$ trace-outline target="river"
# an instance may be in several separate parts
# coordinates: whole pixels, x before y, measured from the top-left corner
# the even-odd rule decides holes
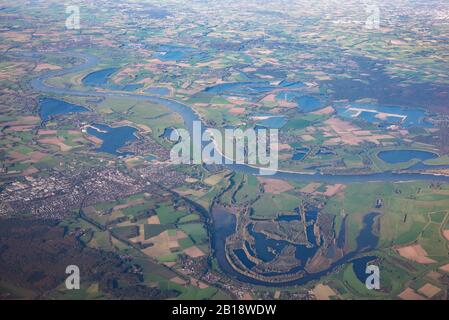
[[[66,55],[84,60],[84,63],[66,69],[49,71],[34,79],[30,82],[32,87],[35,91],[47,94],[67,95],[89,97],[119,97],[130,98],[141,101],[146,101],[163,105],[183,118],[186,127],[192,134],[194,121],[200,121],[199,117],[190,107],[177,101],[156,96],[129,93],[109,92],[105,91],[99,92],[92,88],[84,90],[76,90],[68,88],[54,87],[49,85],[45,82],[50,78],[83,71],[95,67],[100,59],[94,56],[77,53],[71,53]],[[231,276],[243,282],[264,286],[284,286],[301,285],[320,278],[341,265],[356,257],[360,250],[348,254],[333,264],[328,269],[312,274],[307,274],[303,277],[293,281],[282,283],[273,283],[257,280],[237,272],[229,263],[226,258],[224,242],[225,238],[235,232],[235,217],[223,209],[214,209],[212,213],[214,224],[214,230],[212,242],[214,253],[222,270]],[[438,175],[414,173],[388,172],[369,174],[341,175],[337,174],[303,173],[280,170],[273,176],[282,179],[335,183],[370,182],[380,181],[391,182],[411,181],[418,180],[449,182],[449,177]],[[226,166],[233,170],[255,175],[259,175],[259,169],[248,165],[231,164]],[[369,226],[373,221],[368,221]],[[36,57],[32,54],[31,58]],[[372,216],[367,219],[371,220]]]
[[[199,116],[188,106],[177,101],[161,97],[141,94],[98,91],[93,89],[85,90],[79,90],[50,86],[45,82],[50,78],[63,76],[67,74],[80,72],[95,67],[99,61],[97,57],[90,55],[78,53],[71,53],[67,56],[75,57],[84,61],[84,63],[65,69],[49,71],[34,79],[30,83],[34,90],[41,93],[91,97],[119,97],[130,98],[141,101],[146,101],[163,105],[182,117],[186,127],[192,134],[193,130],[193,121],[200,121]],[[272,177],[295,180],[320,182],[339,183],[370,182],[382,181],[389,182],[399,182],[419,180],[449,182],[449,177],[440,175],[416,173],[396,172],[387,172],[368,174],[360,174],[352,175],[294,172],[280,169]],[[226,166],[233,170],[255,175],[259,175],[259,169],[245,164],[231,164]]]
[[[347,254],[335,262],[325,270],[315,273],[309,273],[305,272],[304,276],[295,280],[284,282],[270,282],[256,279],[243,274],[234,269],[227,259],[225,244],[225,239],[236,232],[236,219],[235,215],[224,208],[220,206],[215,206],[212,211],[214,230],[212,242],[212,246],[214,250],[214,254],[221,269],[230,276],[242,282],[249,283],[254,285],[274,287],[303,285],[313,280],[317,280],[333,271],[338,267],[350,262],[358,262],[359,259],[352,260],[359,255],[365,254],[376,247],[378,240],[378,236],[373,233],[373,226],[378,213],[368,213],[364,218],[364,226],[361,230],[357,238],[357,249]]]

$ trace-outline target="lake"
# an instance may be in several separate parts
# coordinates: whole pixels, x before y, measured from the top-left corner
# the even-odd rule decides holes
[[[307,238],[310,243],[314,246],[318,245],[317,244],[316,239],[314,232],[314,224],[311,222],[315,223],[317,219],[318,213],[318,209],[316,208],[307,208],[305,215],[306,223],[310,223],[306,228]]]
[[[277,85],[271,83],[267,81],[262,81],[257,81],[236,82],[230,83],[223,83],[208,87],[203,92],[220,95],[233,95],[245,97],[254,96],[258,96],[274,91],[272,90],[286,89],[290,90],[294,89],[298,89],[304,86],[303,82],[297,81],[282,81]],[[285,91],[277,94],[277,99],[288,99],[297,98],[299,94],[298,92],[290,91]]]
[[[265,262],[269,262],[276,258],[276,255],[280,253],[287,245],[293,245],[295,248],[295,257],[301,262],[297,265],[292,265],[290,271],[281,273],[275,273],[270,275],[273,276],[297,272],[303,269],[308,260],[314,256],[319,249],[317,245],[316,238],[314,234],[312,222],[316,221],[318,214],[318,209],[314,207],[310,207],[306,209],[305,215],[306,223],[311,224],[306,227],[307,239],[314,247],[307,247],[306,245],[292,244],[285,240],[276,240],[268,237],[262,233],[254,231],[254,225],[250,224],[247,228],[250,235],[254,238],[255,256]],[[298,211],[296,215],[282,215],[277,218],[277,221],[300,221],[300,216]],[[241,261],[246,267],[247,263],[246,261]],[[268,274],[264,274],[265,276],[269,276]]]
[[[82,64],[78,64],[72,67],[60,70],[54,70],[46,72],[30,81],[32,88],[38,92],[49,94],[69,95],[81,97],[99,98],[116,97],[122,97],[131,98],[137,101],[147,101],[163,105],[177,113],[183,118],[186,127],[191,133],[193,130],[192,122],[200,120],[196,113],[188,106],[179,102],[155,96],[146,96],[129,93],[102,92],[91,90],[77,90],[59,87],[54,87],[46,83],[46,80],[55,77],[60,77],[72,73],[77,73],[95,67],[99,62],[99,58],[89,55],[72,52],[67,56],[75,57],[84,61]],[[387,182],[406,181],[436,181],[449,182],[449,177],[431,174],[386,172],[370,174],[356,174],[352,175],[342,174],[324,174],[318,173],[312,174],[299,172],[295,173],[279,170],[273,177],[281,179],[290,179],[305,182],[347,183],[356,182],[383,181]],[[259,170],[245,165],[234,164],[227,165],[230,169],[249,174],[260,174]]]
[[[373,234],[373,227],[375,219],[380,213],[368,213],[363,219],[364,225],[357,238],[357,249],[347,254],[340,259],[336,261],[328,268],[322,271],[315,273],[305,273],[303,277],[295,280],[279,283],[265,281],[256,279],[243,274],[233,268],[227,259],[225,245],[225,239],[236,231],[236,216],[223,207],[215,206],[212,210],[213,222],[212,243],[213,251],[221,270],[225,272],[226,274],[243,282],[258,285],[273,287],[301,285],[313,280],[317,280],[339,266],[349,262],[354,262],[356,270],[353,270],[360,276],[359,280],[364,281],[364,275],[366,264],[362,258],[353,260],[358,254],[376,248],[378,241],[378,237]],[[247,228],[257,237],[255,253],[246,242],[245,244],[250,254],[260,259],[260,254],[268,260],[273,259],[273,255],[267,247],[273,248],[277,251],[288,243],[285,241],[276,241],[252,230],[252,224]],[[309,248],[303,245],[296,245],[295,257],[302,262],[298,265],[294,266],[287,272],[267,272],[262,274],[263,276],[270,277],[302,271],[308,259],[315,255],[319,247]],[[250,269],[254,268],[254,263],[245,255],[244,250],[237,249],[234,252],[241,263]],[[314,208],[308,208],[306,215],[306,220],[311,221],[317,218],[318,211]],[[375,257],[371,259],[365,258],[368,261],[373,261]],[[275,242],[284,242],[284,244],[278,244]]]
[[[103,152],[119,156],[128,156],[133,154],[130,152],[123,152],[117,151],[128,143],[137,140],[135,134],[138,130],[130,126],[112,127],[102,124],[94,124],[91,126],[87,127],[87,133],[96,137],[104,141],[103,142],[100,147],[95,150],[99,152]]]
[[[299,161],[301,160],[306,156],[307,152],[297,152],[292,156],[292,160]]]
[[[156,103],[161,103],[182,116],[189,131],[192,131],[192,125],[193,120],[198,120],[197,115],[186,105],[178,102],[157,97],[142,96],[131,94],[122,94],[107,92],[98,92],[91,90],[86,90],[82,91],[58,87],[52,87],[44,81],[55,76],[62,76],[66,74],[78,72],[94,66],[98,63],[98,59],[94,57],[85,55],[77,55],[81,58],[85,58],[86,63],[62,70],[50,71],[34,79],[30,82],[32,87],[37,91],[53,94],[67,94],[75,96],[104,98],[107,97],[118,97],[122,96],[135,99],[137,101],[148,101]],[[245,282],[262,285],[273,286],[303,284],[311,280],[315,280],[326,274],[335,268],[347,262],[355,256],[357,252],[350,253],[334,263],[331,267],[321,272],[314,274],[306,274],[303,278],[281,284],[259,281],[241,274],[232,268],[225,257],[224,244],[225,234],[229,235],[235,232],[235,216],[223,209],[222,214],[218,214],[219,219],[215,219],[218,211],[214,208],[212,212],[214,218],[213,247],[220,267],[223,271],[240,280]],[[412,180],[441,181],[448,182],[449,178],[441,176],[418,174],[388,172],[376,174],[358,175],[350,175],[308,174],[284,172],[280,172],[275,176],[279,178],[299,180],[303,182],[307,181],[333,183],[337,182],[342,183],[376,181],[408,181]],[[230,165],[229,167],[236,170],[250,174],[257,174],[259,170],[243,165]],[[75,52],[70,54],[76,56]],[[221,246],[222,250],[218,250]]]
[[[161,133],[163,134],[159,136],[162,138],[166,138],[164,139],[170,140],[170,138],[173,132],[177,133],[176,129],[172,128],[165,128],[163,133]],[[176,134],[175,138],[177,136]]]
[[[299,110],[306,113],[314,111],[322,108],[323,104],[321,100],[316,97],[308,95],[304,95],[304,93],[297,91],[284,91],[280,92],[276,95],[276,99],[283,100],[297,104]]]
[[[310,150],[309,148],[301,147],[297,147],[296,146],[295,151],[292,157],[292,160],[299,161],[303,160],[304,158]]]
[[[162,61],[180,61],[189,59],[193,55],[198,54],[202,54],[197,52],[196,53],[196,49],[189,47],[180,46],[168,44],[161,44],[156,47],[154,51],[158,51],[153,54],[153,57],[158,59]]]
[[[375,222],[375,218],[381,214],[377,212],[372,212],[365,215],[363,219],[363,226],[359,234],[356,239],[357,245],[357,250],[360,251],[371,249],[373,249],[377,246],[379,238],[376,234],[373,233],[373,227]]]
[[[234,253],[245,267],[249,269],[252,269],[256,264],[250,260],[249,259],[243,249],[236,249],[238,250],[234,250]]]
[[[311,96],[309,96],[305,95],[307,96],[302,96],[296,99],[297,104],[299,109],[304,112],[309,112],[317,110],[323,107],[322,103],[318,98]]]
[[[427,115],[424,109],[416,108],[408,108],[397,106],[381,106],[373,104],[343,103],[337,103],[336,105],[337,112],[340,116],[348,118],[358,118],[370,123],[384,125],[398,124],[406,128],[415,126],[431,128],[433,124],[427,121]],[[381,114],[385,114],[382,117]]]
[[[382,151],[377,154],[378,158],[387,163],[390,164],[404,163],[414,159],[417,159],[421,161],[438,158],[438,154],[431,152],[427,151],[413,150],[389,150],[387,151]]]
[[[107,68],[90,73],[82,79],[82,84],[92,86],[107,87],[111,90],[123,91],[132,92],[137,90],[143,88],[144,84],[133,83],[121,85],[119,84],[110,84],[109,81],[112,74],[116,72],[120,68],[110,67],[112,68]]]
[[[370,274],[366,274],[366,268],[368,264],[372,261],[377,259],[377,257],[375,256],[366,256],[353,260],[352,263],[353,270],[356,276],[361,283],[365,284],[367,279]]]
[[[225,245],[226,238],[234,233],[236,229],[236,219],[235,215],[228,211],[224,208],[220,206],[214,206],[212,210],[213,223],[212,242],[212,246],[214,251],[214,255],[216,258],[221,269],[230,275],[237,277],[241,276],[229,263],[226,256]],[[251,280],[251,278],[246,277],[247,279]]]
[[[278,216],[277,221],[289,221],[287,222],[296,221],[300,221],[300,215],[298,214],[294,214],[296,215],[284,215]]]
[[[70,113],[85,112],[89,111],[87,108],[64,101],[58,99],[50,98],[42,98],[39,102],[39,116],[43,121],[47,121],[54,115],[66,114]]]
[[[117,71],[120,68],[108,68],[92,72],[85,76],[82,81],[84,85],[96,87],[106,87],[107,85],[108,89],[121,91],[126,91],[131,92],[143,88],[143,84],[139,83],[131,83],[122,85],[116,84],[109,84],[109,79],[113,73]]]
[[[286,117],[282,116],[271,116],[267,118],[266,119],[260,120],[257,122],[256,126],[261,127],[273,129],[279,129],[283,127],[287,122],[287,121]]]
[[[270,262],[277,256],[275,255],[280,253],[288,243],[287,241],[276,240],[269,238],[263,234],[258,232],[255,232],[253,228],[253,224],[248,225],[248,231],[251,236],[255,239],[255,251],[257,258],[258,258],[265,262]]]
[[[107,68],[101,70],[95,71],[91,73],[90,73],[82,79],[82,83],[85,85],[92,86],[103,86],[107,84],[111,75],[119,69],[117,68]]]

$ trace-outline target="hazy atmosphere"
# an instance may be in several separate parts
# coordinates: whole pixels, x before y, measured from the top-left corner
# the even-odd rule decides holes
[[[443,0],[427,1],[207,1],[1,1],[0,12],[0,299],[91,300],[101,299],[200,300],[448,300],[449,279],[449,3]]]

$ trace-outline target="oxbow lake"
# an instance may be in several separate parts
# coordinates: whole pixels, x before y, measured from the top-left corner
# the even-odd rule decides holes
[[[415,159],[422,161],[438,158],[438,154],[432,152],[416,150],[389,150],[387,151],[382,151],[378,153],[378,157],[385,162],[389,164],[393,164],[404,163],[409,161]]]
[[[107,68],[92,72],[83,78],[82,82],[84,85],[98,87],[106,87],[111,90],[125,91],[132,92],[137,90],[143,88],[143,84],[134,83],[119,85],[121,84],[114,84],[110,83],[110,76],[120,68],[110,67],[112,68]]]
[[[39,101],[39,113],[40,117],[43,121],[47,121],[54,115],[58,115],[71,113],[84,112],[89,111],[87,108],[64,101],[58,99],[50,98],[44,98]]]
[[[99,152],[103,152],[119,156],[127,156],[133,154],[129,152],[120,152],[119,149],[123,147],[128,143],[137,140],[135,134],[138,130],[130,126],[112,127],[102,124],[95,124],[86,128],[87,133],[96,137],[103,141],[100,147],[95,150]]]

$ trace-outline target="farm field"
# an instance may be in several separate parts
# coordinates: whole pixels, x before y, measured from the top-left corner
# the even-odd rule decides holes
[[[93,300],[449,300],[449,78],[447,1],[337,1],[180,1],[79,1],[70,5],[56,0],[25,1],[4,0],[0,8],[0,269],[0,299]],[[65,281],[67,268],[81,272],[79,287],[71,290]]]

